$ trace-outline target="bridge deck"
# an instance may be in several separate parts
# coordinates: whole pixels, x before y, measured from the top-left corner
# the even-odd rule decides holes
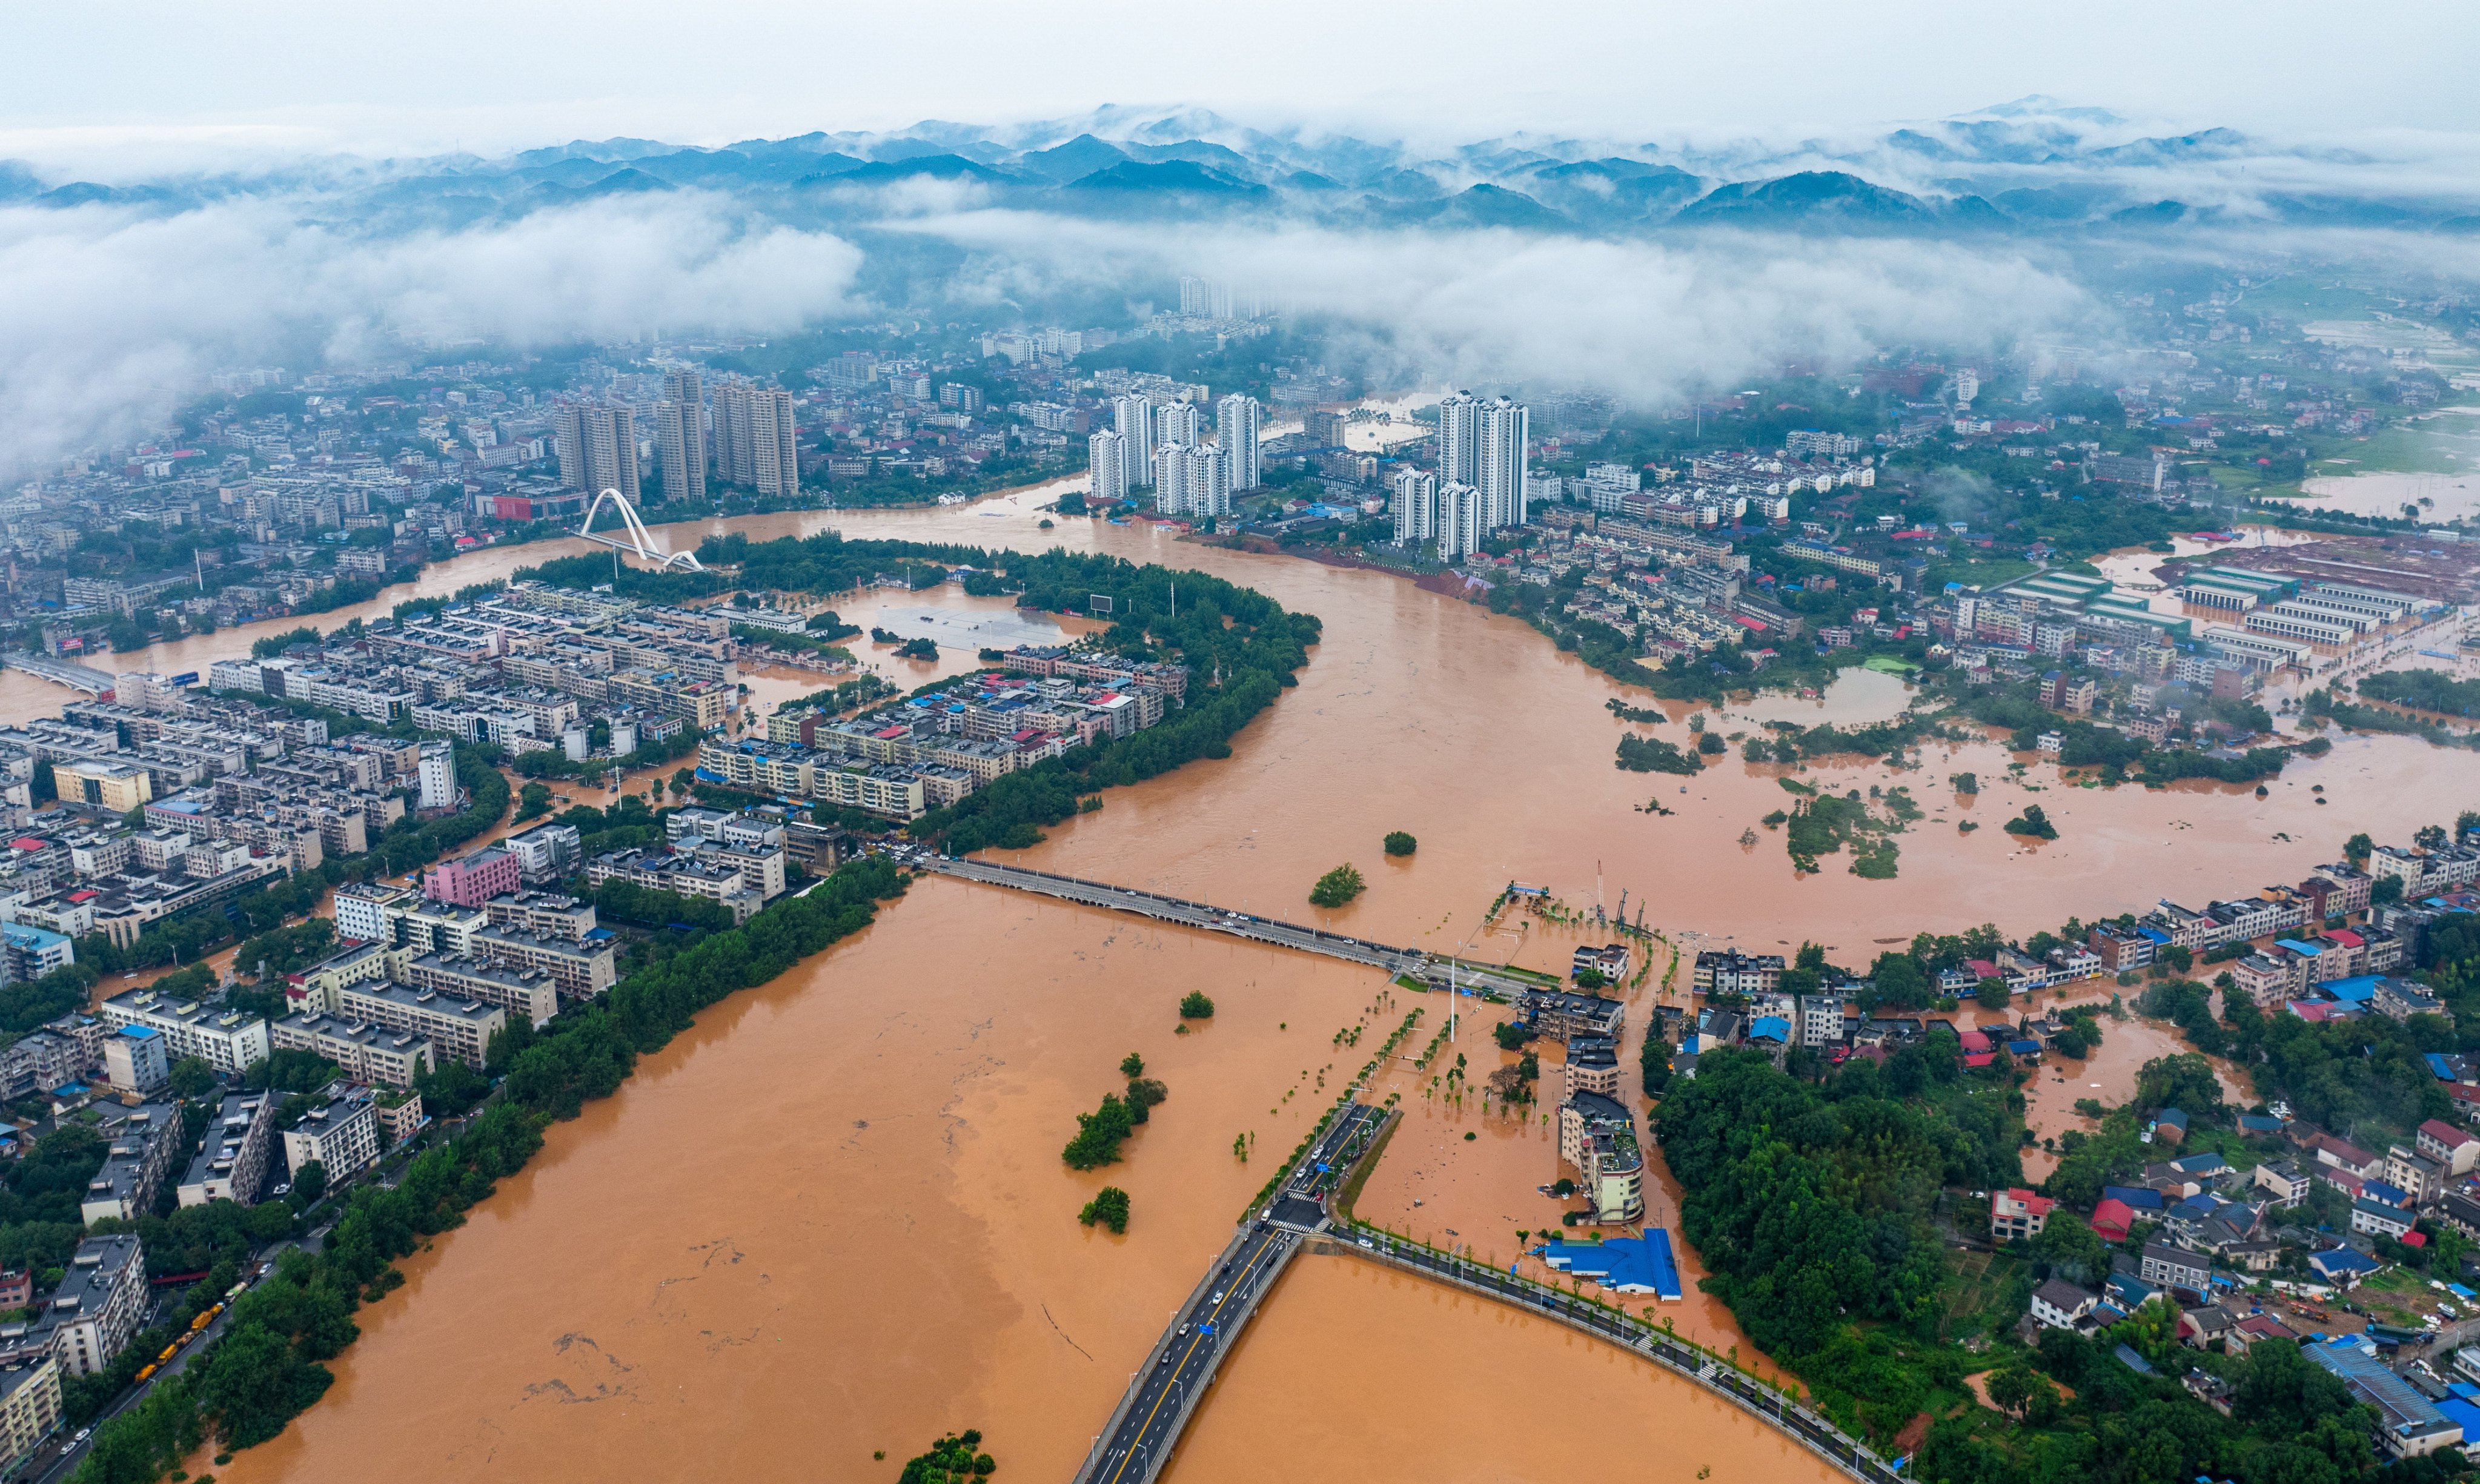
[[[1289,1170],[1274,1202],[1240,1229],[1174,1317],[1163,1337],[1131,1378],[1130,1386],[1076,1474],[1077,1484],[1150,1484],[1163,1467],[1240,1329],[1248,1322],[1305,1240],[1327,1224],[1323,1200],[1368,1150],[1388,1114],[1348,1100],[1309,1151]]]
[[[1512,995],[1551,985],[1487,967],[1441,960],[1421,950],[1382,944],[1141,889],[1094,882],[989,861],[943,856],[927,851],[913,854],[906,862],[917,868],[982,883],[1013,888],[1284,947],[1325,955],[1441,985],[1453,980],[1459,987]]]
[[[11,652],[5,657],[8,665],[97,696],[116,685],[116,676],[47,655],[29,652]]]

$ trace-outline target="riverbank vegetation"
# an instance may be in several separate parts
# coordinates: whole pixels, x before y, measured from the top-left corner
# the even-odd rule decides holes
[[[544,1126],[617,1090],[641,1056],[661,1048],[704,1009],[743,988],[765,983],[871,922],[877,902],[901,894],[905,882],[884,858],[868,858],[841,867],[803,896],[780,900],[736,929],[690,935],[622,980],[601,1001],[567,1006],[538,1032],[522,1020],[494,1040],[487,1062],[502,1083],[501,1097],[459,1133],[430,1144],[398,1171],[393,1187],[372,1180],[354,1188],[320,1252],[287,1252],[271,1274],[235,1303],[228,1331],[180,1373],[155,1385],[142,1401],[97,1428],[79,1484],[150,1484],[208,1439],[236,1449],[270,1440],[323,1394],[334,1378],[324,1365],[358,1338],[355,1309],[402,1284],[395,1263],[452,1227],[540,1149]]]
[[[2300,703],[2301,716],[2312,722],[2325,722],[2349,730],[2418,736],[2440,747],[2480,747],[2480,730],[2459,732],[2430,718],[2348,700],[2334,688],[2320,687],[2305,693]],[[2415,691],[2405,687],[2387,687],[2420,696],[2426,701],[2460,704],[2460,694],[2433,690]],[[2370,693],[2363,680],[2359,693],[2371,699],[2391,701],[2393,704],[2411,706],[2416,703]],[[2480,682],[2448,682],[2473,685]],[[2424,675],[2439,672],[2413,672]]]
[[[2354,689],[2364,698],[2463,719],[2480,719],[2480,680],[2457,679],[2450,671],[2423,670],[2379,672],[2358,680]]]

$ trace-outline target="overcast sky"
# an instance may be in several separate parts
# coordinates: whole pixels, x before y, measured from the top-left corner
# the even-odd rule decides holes
[[[2468,3],[2182,5],[2155,0],[2077,0],[2073,3],[1656,3],[1268,0],[1213,7],[1089,0],[949,0],[939,5],[601,0],[586,6],[446,0],[385,6],[130,0],[105,5],[0,1],[0,152],[57,166],[205,159],[232,151],[482,152],[622,133],[710,144],[761,134],[899,126],[931,116],[985,122],[1076,114],[1105,103],[1206,105],[1250,122],[1314,121],[1370,134],[1459,141],[1522,128],[1650,140],[1748,134],[1777,139],[1957,113],[2034,92],[2183,125],[2223,123],[2295,136],[2471,128],[2480,29]]]

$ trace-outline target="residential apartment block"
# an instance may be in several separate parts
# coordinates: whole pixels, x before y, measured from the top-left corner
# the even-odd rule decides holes
[[[181,1206],[202,1205],[217,1199],[246,1206],[255,1203],[263,1187],[274,1138],[277,1096],[270,1092],[233,1092],[224,1094],[198,1151],[177,1190]]]

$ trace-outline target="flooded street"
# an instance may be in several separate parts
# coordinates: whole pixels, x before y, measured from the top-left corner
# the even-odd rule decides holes
[[[978,1425],[1012,1477],[1066,1478],[1155,1336],[1277,1164],[1413,1004],[1430,1011],[1401,1050],[1416,1054],[1439,1027],[1441,997],[1385,993],[1377,972],[946,880],[922,881],[864,934],[713,1009],[616,1095],[554,1130],[538,1161],[408,1266],[404,1290],[363,1311],[364,1340],[334,1365],[338,1385],[280,1439],[214,1471],[220,1480],[799,1476],[892,1480],[902,1458],[941,1430]],[[1302,682],[1232,742],[1232,755],[1120,790],[1014,859],[1405,943],[1562,971],[1579,934],[1540,925],[1480,935],[1483,912],[1511,879],[1545,886],[1572,907],[1644,903],[1647,927],[1772,950],[1812,938],[1858,969],[1888,940],[1996,922],[2010,934],[2297,880],[2358,830],[2395,840],[2480,797],[2480,756],[2401,739],[2344,739],[2270,788],[2077,789],[1988,744],[1930,748],[1918,771],[1816,765],[1795,776],[1820,787],[1907,786],[1929,815],[1902,834],[1899,880],[1862,881],[1836,856],[1803,879],[1761,817],[1786,804],[1782,768],[1724,760],[1694,778],[1619,773],[1613,749],[1628,730],[1686,739],[1683,724],[1621,724],[1603,705],[1623,691],[1524,626],[1384,576],[1179,542],[1158,528],[1065,519],[1044,533],[1034,492],[962,508],[770,516],[733,523],[755,539],[838,527],[851,535],[1089,549],[1217,573],[1326,621]],[[1175,1471],[1181,1484],[1265,1476],[1270,1454],[1309,1455],[1337,1477],[1547,1478],[1623,1455],[1658,1478],[1806,1477],[1822,1466],[1738,1413],[1570,1331],[1350,1262],[1304,1261],[1245,1337]],[[1371,1219],[1434,1221],[1511,1258],[1515,1230],[1555,1224],[1555,1140],[1543,1126],[1405,1092],[1408,1117],[1361,1200]],[[1077,1175],[1058,1152],[1134,1050],[1171,1091],[1114,1167]],[[432,569],[424,588],[443,592],[561,551],[549,543]],[[1077,1225],[1075,1211],[1104,1182],[1132,1193],[1133,1225],[1121,1239]],[[248,648],[245,629],[119,661],[180,670]],[[1368,893],[1336,912],[1308,907],[1310,883],[1346,860],[1368,876]],[[1727,1344],[1728,1317],[1692,1291],[1665,1314]],[[2062,837],[2028,847],[1998,827],[2038,801]],[[70,693],[11,673],[0,701],[48,712]],[[1478,1080],[1500,1062],[1483,1011],[1461,1039]],[[1540,1398],[1594,1402],[1592,1427],[1545,1425]],[[1901,680],[1877,676],[1847,701],[1854,711],[1902,704]],[[1212,1021],[1177,1035],[1176,1001],[1193,988],[1216,1000]],[[980,611],[952,588],[887,597],[901,606]],[[753,679],[769,704],[826,678]],[[1972,769],[1982,785],[1968,812],[1956,806],[1948,775]],[[1631,1003],[1632,1034],[1651,1015],[1660,967]],[[1382,856],[1387,830],[1418,836],[1414,857]],[[1662,1188],[1649,1218],[1672,1225],[1676,1192]],[[2135,1042],[2112,1022],[2100,1061]],[[1805,714],[1775,701],[1733,712]]]

